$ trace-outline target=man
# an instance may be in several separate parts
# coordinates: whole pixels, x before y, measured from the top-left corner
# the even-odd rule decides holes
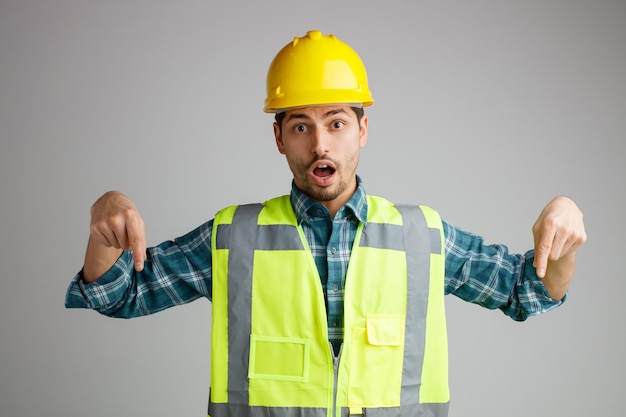
[[[143,221],[132,200],[118,192],[107,192],[92,207],[91,231],[83,269],[72,281],[65,300],[68,307],[91,308],[111,317],[132,317],[149,314],[202,297],[211,299],[213,317],[210,416],[446,416],[448,411],[447,350],[443,297],[447,293],[491,309],[499,309],[516,321],[553,309],[563,302],[574,272],[576,251],[586,240],[582,214],[573,201],[559,196],[546,205],[533,227],[535,250],[522,255],[509,254],[503,245],[486,246],[481,239],[442,220],[434,210],[424,206],[396,206],[381,198],[367,195],[357,171],[360,150],[368,140],[368,118],[362,108],[373,104],[362,61],[346,43],[315,30],[285,46],[277,55],[268,70],[265,112],[275,113],[274,133],[278,151],[285,156],[293,175],[292,194],[254,205],[226,207],[214,218],[181,238],[147,249]]]

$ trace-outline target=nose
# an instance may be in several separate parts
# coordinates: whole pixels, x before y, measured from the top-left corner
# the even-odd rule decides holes
[[[315,131],[313,138],[312,152],[319,156],[327,155],[330,150],[330,137],[327,132],[322,129],[317,128]]]

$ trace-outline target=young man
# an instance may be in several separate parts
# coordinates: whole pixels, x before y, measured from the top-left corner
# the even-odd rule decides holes
[[[71,308],[92,308],[107,316],[128,318],[149,314],[203,297],[211,299],[213,317],[210,416],[335,416],[358,415],[397,416],[446,416],[448,411],[447,350],[443,297],[447,293],[492,309],[496,308],[518,321],[561,305],[573,276],[576,250],[586,241],[582,214],[573,201],[559,196],[546,205],[533,227],[535,250],[522,255],[509,254],[503,246],[488,246],[478,237],[443,221],[434,210],[423,206],[396,206],[381,198],[367,195],[357,171],[360,150],[368,140],[368,118],[362,108],[373,104],[362,61],[346,43],[315,30],[285,46],[276,56],[268,72],[265,112],[276,113],[274,132],[278,151],[284,154],[294,177],[291,193],[260,204],[224,208],[214,218],[181,238],[146,249],[143,218],[131,200],[119,192],[107,192],[92,207],[91,231],[83,270],[72,280],[65,303]]]

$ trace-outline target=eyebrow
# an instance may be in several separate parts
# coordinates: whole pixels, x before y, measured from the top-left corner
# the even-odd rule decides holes
[[[292,120],[297,119],[311,120],[312,118],[309,116],[303,113],[292,113],[287,117],[285,121],[287,122]],[[337,114],[341,114],[342,113],[347,114],[346,110],[341,108],[337,109],[334,109],[330,110],[322,115],[323,120],[324,119]]]

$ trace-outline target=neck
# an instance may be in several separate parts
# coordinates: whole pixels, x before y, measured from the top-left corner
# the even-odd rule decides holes
[[[339,202],[336,200],[332,200],[334,201],[318,201],[318,204],[319,203],[325,207],[326,207],[329,212],[331,220],[332,219],[334,219],[336,213],[340,208],[344,206],[347,201]]]

